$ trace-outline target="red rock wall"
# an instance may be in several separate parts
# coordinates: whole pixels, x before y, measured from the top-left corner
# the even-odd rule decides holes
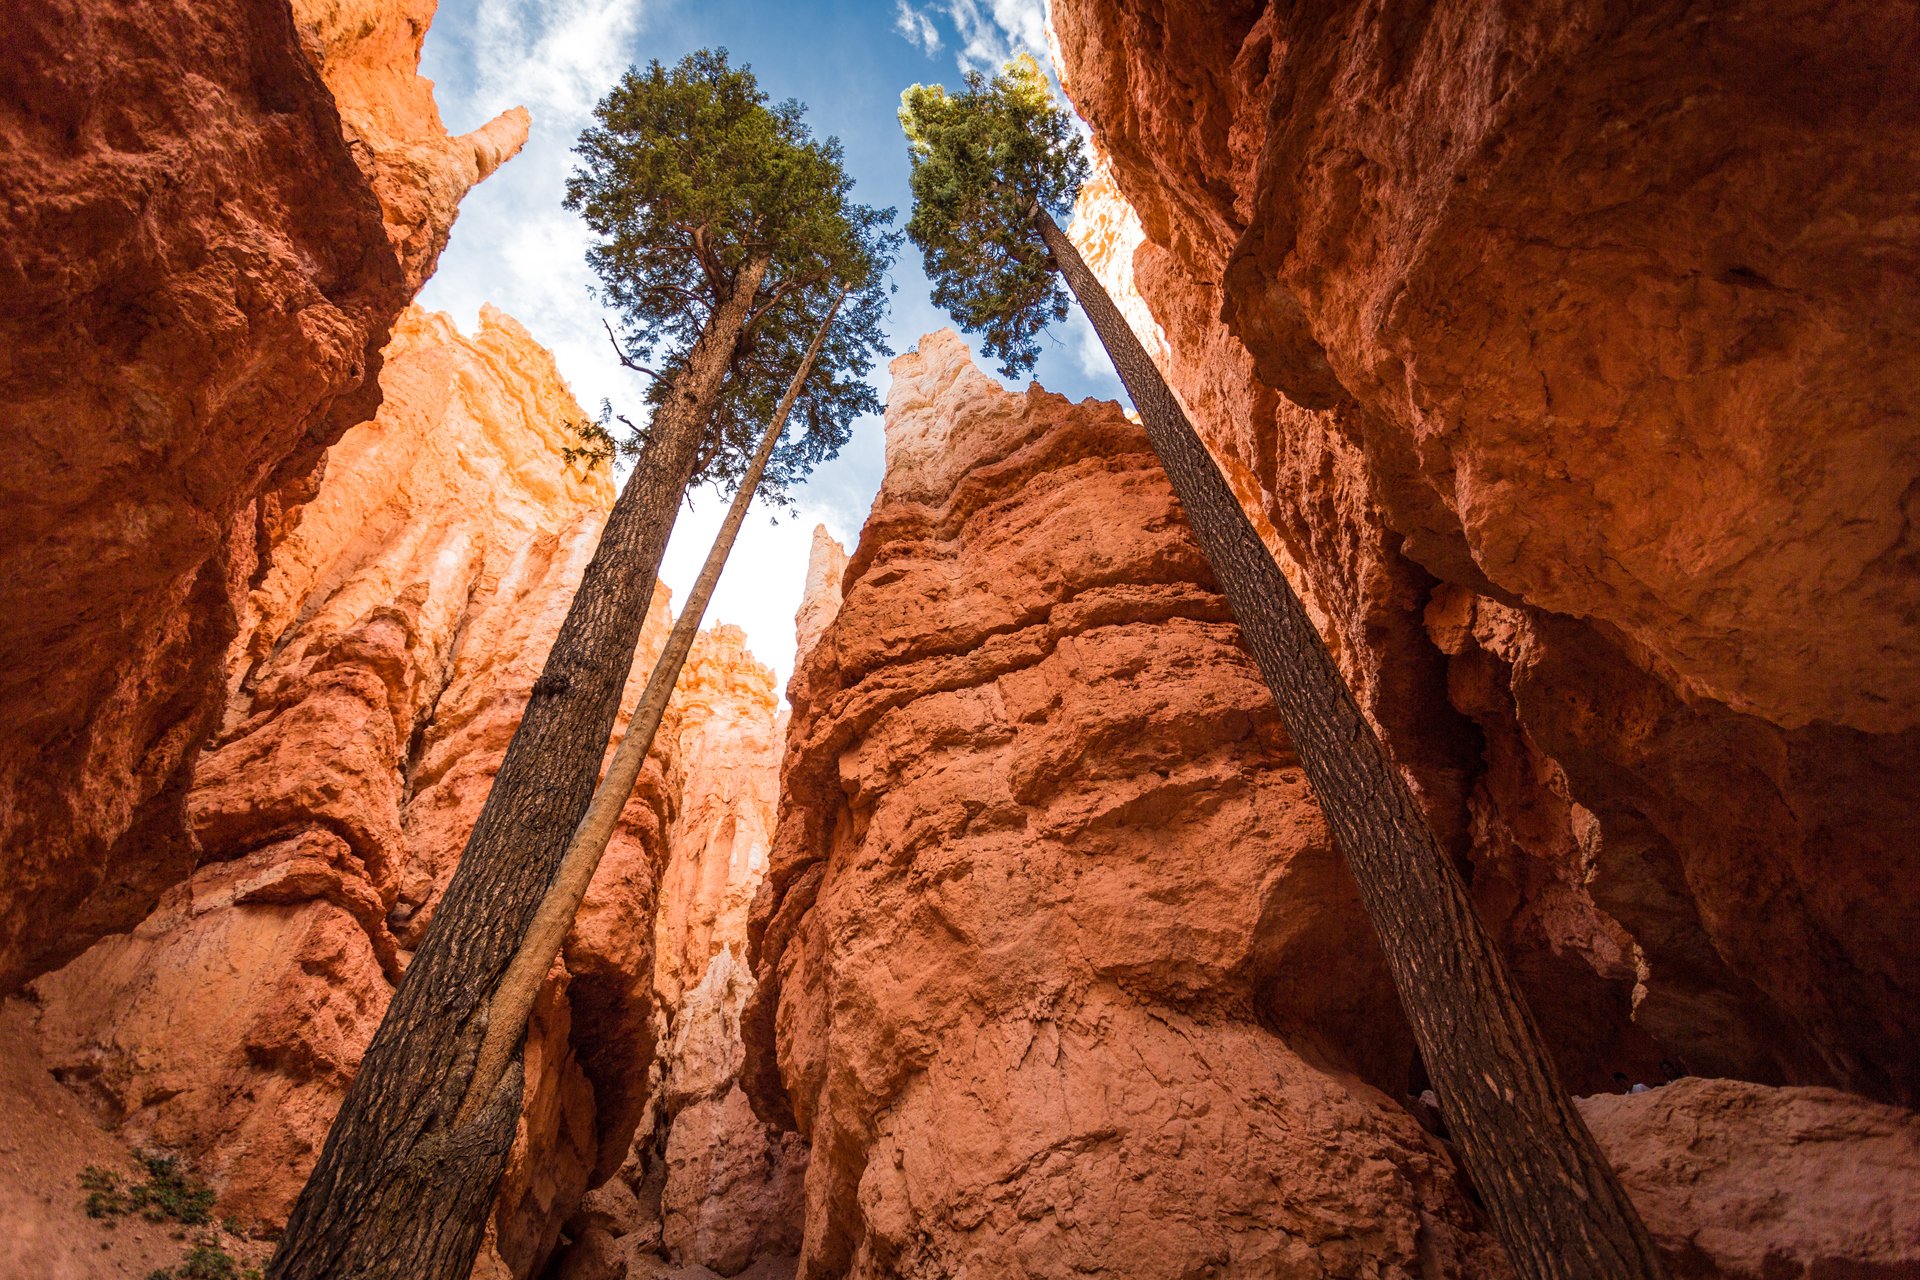
[[[756,984],[746,959],[748,911],[768,867],[786,719],[778,707],[772,671],[754,659],[739,628],[722,625],[698,637],[675,691],[674,757],[680,762],[678,799],[655,911],[653,985],[663,1029],[655,1089],[630,1151],[613,1179],[587,1197],[566,1227],[567,1243],[555,1266],[567,1280],[610,1280],[654,1274],[661,1265],[708,1268],[723,1275],[790,1263],[799,1246],[806,1147],[798,1135],[776,1131],[754,1114],[739,1083],[744,1057],[740,1015]]]
[[[221,669],[249,587],[290,508],[307,498],[323,449],[379,403],[375,379],[390,327],[437,258],[460,195],[525,140],[525,112],[510,113],[466,138],[447,138],[415,67],[432,0],[289,6],[281,0],[127,5],[51,0],[14,11],[0,46],[0,130],[9,156],[0,230],[0,503],[8,517],[0,558],[0,835],[10,855],[7,910],[0,912],[0,992],[76,954],[105,932],[131,927],[195,865],[181,808],[197,746],[219,721]]]
[[[1773,1277],[1905,1276],[1920,1268],[1920,1114],[1826,1088],[1772,1088],[1728,1080],[1692,1079],[1636,1095],[1609,1094],[1577,1100],[1583,1118],[1618,1172],[1665,1257],[1673,1280],[1768,1280]]]
[[[381,412],[330,449],[326,480],[276,546],[231,655],[227,720],[197,764],[187,806],[204,864],[131,933],[108,938],[31,987],[41,1048],[55,1073],[96,1100],[123,1139],[185,1152],[221,1192],[221,1209],[271,1229],[284,1219],[410,951],[425,933],[614,497],[610,480],[566,465],[567,423],[582,418],[550,358],[513,319],[486,309],[477,335],[463,338],[446,317],[408,311],[386,352]],[[543,1261],[588,1184],[625,1156],[646,1097],[655,1037],[651,942],[656,890],[678,787],[671,751],[650,761],[534,1018],[522,1128],[497,1206],[491,1243],[507,1273],[525,1277]],[[635,698],[669,625],[661,589],[629,693]]]
[[[1052,14],[1065,81],[1142,233],[1105,272],[1162,326],[1162,366],[1318,611],[1345,669],[1441,823],[1472,850],[1475,892],[1522,973],[1576,1087],[1665,1058],[1695,1072],[1844,1086],[1885,1098],[1920,1099],[1920,890],[1910,782],[1920,761],[1919,585],[1912,506],[1920,458],[1911,386],[1920,381],[1920,235],[1911,220],[1920,129],[1920,33],[1906,13],[1864,3],[1761,3],[1707,16],[1683,7],[1201,4],[1178,0],[1056,0]]]
[[[845,599],[797,672],[774,860],[754,916],[759,990],[748,1012],[749,1085],[763,1114],[784,1115],[810,1142],[802,1275],[1414,1274],[1497,1266],[1441,1151],[1398,1105],[1339,1066],[1405,1082],[1410,1051],[1357,902],[1261,684],[1145,440],[1114,405],[1000,391],[946,332],[893,363],[886,479],[845,576]]]

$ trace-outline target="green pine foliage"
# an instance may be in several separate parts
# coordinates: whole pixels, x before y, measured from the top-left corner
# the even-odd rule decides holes
[[[984,348],[1002,361],[1002,372],[1011,379],[1031,368],[1038,354],[1038,335],[1048,324],[1067,317],[1069,297],[1032,222],[1036,209],[1059,220],[1067,217],[1089,167],[1068,113],[1054,105],[1046,79],[1032,58],[1022,54],[990,79],[970,71],[963,92],[950,95],[943,86],[914,85],[903,93],[900,119],[909,144],[914,211],[905,231],[923,253],[934,300],[967,331],[982,334]]]
[[[880,327],[897,236],[888,230],[895,212],[856,204],[837,138],[815,139],[797,102],[771,103],[748,67],[731,65],[726,50],[701,50],[669,68],[657,61],[628,71],[596,108],[596,125],[581,134],[565,200],[598,236],[588,255],[604,302],[618,314],[622,362],[654,376],[646,397],[655,407],[672,393],[674,377],[714,309],[733,296],[746,266],[758,255],[770,258],[727,377],[693,481],[730,487],[736,481],[833,296],[844,286],[852,289],[794,412],[800,426],[777,452],[762,484],[775,498],[844,445],[855,418],[880,408],[866,380],[875,357],[889,353]],[[642,436],[644,431],[606,408],[588,442],[589,461],[611,460],[618,448],[617,423]]]

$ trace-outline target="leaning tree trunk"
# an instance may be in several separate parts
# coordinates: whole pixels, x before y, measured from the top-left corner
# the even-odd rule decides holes
[[[1542,1038],[1451,862],[1440,847],[1287,580],[1257,534],[1149,355],[1053,218],[1036,207],[1034,224],[1113,360],[1270,690],[1381,941],[1393,980],[1462,1157],[1518,1272],[1542,1280],[1651,1280],[1665,1273],[1644,1225],[1561,1085]]]
[[[733,293],[714,310],[650,425],[641,454],[609,517],[449,885],[355,1076],[269,1266],[271,1280],[464,1280],[471,1270],[520,1111],[523,1072],[517,1058],[478,1108],[456,1121],[486,1028],[490,997],[558,867],[567,840],[588,805],[653,594],[658,566],[745,320],[768,264],[764,257],[742,270]]]
[[[649,752],[705,612],[789,414],[811,370],[846,292],[844,288],[831,304],[757,447],[697,578],[630,719],[629,726],[567,847],[558,872],[492,998],[485,1035],[458,1119],[462,1122],[479,1114],[507,1070],[527,1024],[536,995],[564,941]]]

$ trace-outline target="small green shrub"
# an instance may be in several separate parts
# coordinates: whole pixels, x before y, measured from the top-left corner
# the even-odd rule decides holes
[[[244,1267],[221,1246],[217,1236],[208,1235],[198,1241],[180,1264],[174,1267],[157,1269],[149,1274],[148,1280],[260,1280],[260,1271],[254,1267]]]
[[[80,1188],[87,1193],[84,1205],[87,1214],[112,1226],[115,1217],[138,1213],[150,1222],[174,1221],[191,1227],[210,1223],[215,1194],[210,1188],[192,1179],[184,1170],[177,1156],[146,1152],[135,1153],[147,1171],[146,1180],[127,1184],[119,1174],[90,1164],[79,1175]]]
[[[148,1181],[133,1187],[129,1194],[134,1206],[150,1221],[158,1222],[170,1220],[191,1226],[205,1225],[210,1221],[215,1195],[211,1188],[194,1180],[183,1171],[178,1156],[153,1153],[136,1153],[148,1171]]]
[[[79,1176],[80,1187],[86,1193],[85,1212],[109,1228],[114,1227],[116,1218],[137,1213],[152,1223],[174,1222],[187,1226],[209,1226],[216,1193],[187,1173],[178,1156],[138,1151],[134,1154],[147,1173],[143,1181],[130,1181],[122,1175],[97,1166],[87,1165]],[[218,1229],[202,1232],[179,1265],[150,1272],[147,1280],[260,1280],[259,1268],[242,1266],[223,1246]],[[220,1224],[230,1236],[240,1236],[240,1223],[230,1216]],[[184,1231],[175,1231],[171,1238],[183,1241],[188,1238]]]
[[[118,1174],[95,1165],[87,1165],[79,1176],[79,1184],[86,1193],[84,1208],[89,1217],[103,1220],[109,1229],[115,1225],[113,1218],[131,1211],[131,1206]]]

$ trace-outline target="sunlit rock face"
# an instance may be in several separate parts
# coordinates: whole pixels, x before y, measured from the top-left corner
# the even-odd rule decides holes
[[[797,1134],[780,1132],[755,1115],[739,1083],[744,1056],[740,1015],[756,984],[746,959],[748,912],[769,863],[786,718],[776,698],[773,672],[753,658],[738,627],[722,625],[700,635],[675,688],[672,756],[678,763],[678,797],[654,923],[654,986],[663,1029],[654,1091],[630,1152],[610,1181],[587,1197],[566,1225],[566,1243],[555,1263],[558,1274],[580,1280],[651,1276],[665,1266],[703,1267],[730,1277],[752,1268],[785,1265],[788,1273],[799,1244],[806,1145]]]
[[[813,648],[837,612],[842,596],[841,584],[848,562],[847,552],[831,535],[825,525],[817,525],[814,530],[801,606],[796,615],[796,643],[798,654],[803,655]]]
[[[805,1146],[796,1135],[778,1133],[754,1115],[738,1082],[744,1056],[739,1017],[754,984],[746,958],[748,910],[767,869],[776,810],[785,715],[778,711],[772,671],[753,659],[738,628],[724,626],[701,636],[675,694],[681,717],[678,742],[683,781],[657,926],[655,981],[663,1008],[671,1009],[671,1037],[665,1049],[665,1087],[659,1103],[666,1132],[661,1213],[662,1244],[672,1261],[734,1275],[761,1257],[791,1256],[798,1250]]]
[[[1103,153],[1108,178],[1083,196],[1081,238],[1151,346],[1250,511],[1276,542],[1348,675],[1444,832],[1473,853],[1475,896],[1507,947],[1577,1089],[1657,1064],[1773,1082],[1833,1083],[1886,1099],[1920,1098],[1920,844],[1912,840],[1912,778],[1920,761],[1920,590],[1912,507],[1920,456],[1911,386],[1920,378],[1920,244],[1911,156],[1920,139],[1920,31],[1879,5],[1762,3],[1733,16],[1611,10],[1573,0],[1515,11],[1464,2],[1408,9],[1058,0],[1051,13],[1065,85]]]
[[[1388,1275],[1498,1267],[1442,1152],[1385,1093],[1326,1067],[1340,1063],[1405,1083],[1409,1049],[1353,892],[1250,660],[1145,439],[1116,405],[1002,391],[947,331],[893,363],[885,481],[845,575],[845,598],[797,672],[772,870],[754,912],[758,990],[747,1012],[748,1084],[761,1113],[785,1119],[810,1141],[802,1275]]]
[[[355,156],[377,196],[391,248],[416,289],[431,274],[465,193],[519,151],[529,135],[530,116],[524,107],[515,107],[470,133],[450,137],[440,118],[431,82],[417,73],[422,46],[440,0],[292,0],[293,19],[335,103]]]
[[[277,543],[230,656],[226,721],[198,761],[188,806],[203,865],[130,934],[108,938],[32,986],[44,1054],[61,1077],[101,1101],[123,1137],[188,1153],[220,1189],[222,1211],[272,1226],[284,1219],[404,965],[454,867],[613,500],[612,482],[562,458],[580,414],[548,355],[512,319],[488,308],[474,337],[462,337],[446,317],[409,310],[386,353],[381,411],[329,450],[325,481]],[[651,924],[673,802],[671,748],[650,760],[536,1014],[528,1052],[526,1109],[489,1238],[506,1272],[523,1277],[543,1260],[606,1153],[624,1154],[643,1104],[654,1039]],[[627,703],[636,698],[669,624],[665,589],[657,593]]]
[[[688,990],[702,982],[710,961],[722,951],[744,952],[748,910],[765,868],[772,842],[784,717],[779,711],[773,672],[752,657],[741,629],[725,625],[700,634],[675,689],[682,785],[656,921],[655,985],[667,1007],[677,1005]]]
[[[194,867],[183,807],[196,747],[219,724],[222,667],[265,553],[311,488],[324,449],[377,405],[379,356],[396,318],[433,266],[462,193],[521,145],[525,113],[511,113],[463,139],[447,138],[415,67],[431,3],[285,4],[280,2],[114,4],[51,0],[11,14],[0,62],[0,130],[11,162],[0,228],[0,506],[8,515],[0,562],[0,835],[9,856],[6,911],[0,914],[0,991],[73,956],[104,933],[133,926]]]

